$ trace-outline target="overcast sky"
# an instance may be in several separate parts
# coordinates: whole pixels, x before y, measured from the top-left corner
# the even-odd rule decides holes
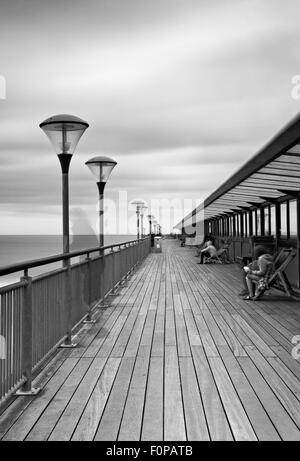
[[[0,73],[6,80],[6,99],[0,99],[0,234],[37,233],[59,233],[61,229],[61,191],[59,163],[46,136],[37,125],[48,116],[67,112],[85,119],[90,125],[80,141],[71,164],[70,175],[70,206],[86,210],[93,226],[96,226],[97,191],[93,178],[83,163],[91,157],[102,154],[112,156],[118,163],[106,188],[107,197],[123,203],[138,198],[165,206],[172,200],[185,205],[185,213],[211,193],[264,144],[289,120],[299,111],[300,101],[291,97],[292,77],[300,73],[300,30],[299,26],[300,0],[51,0],[0,0]],[[121,204],[121,217],[116,219],[125,222],[126,207]],[[134,232],[134,213],[130,211],[128,216]],[[127,234],[127,229],[118,225],[117,231]],[[112,207],[107,215],[113,223]],[[179,211],[175,220],[183,217]],[[107,230],[114,232],[114,225]]]

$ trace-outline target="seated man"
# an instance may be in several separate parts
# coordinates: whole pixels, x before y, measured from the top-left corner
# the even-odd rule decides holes
[[[196,246],[196,252],[195,257],[200,257],[202,248],[203,249],[206,248],[208,240],[209,242],[210,240],[213,245],[214,243],[214,239],[212,235],[206,234],[208,235],[205,235],[202,241],[199,245]]]
[[[206,243],[205,247],[200,251],[200,262],[197,264],[203,264],[203,261],[204,257],[212,257],[216,256],[217,252],[216,248],[213,244],[211,240],[208,240]]]
[[[263,279],[271,273],[273,266],[273,258],[270,254],[268,249],[262,246],[256,246],[254,253],[254,261],[247,266],[244,267],[244,271],[246,276],[246,283],[248,290],[248,295],[242,299],[249,300],[255,300],[255,286]]]

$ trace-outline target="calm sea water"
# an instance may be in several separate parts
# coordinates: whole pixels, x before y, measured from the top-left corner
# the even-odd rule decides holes
[[[0,235],[0,267],[34,259],[37,259],[62,253],[62,237],[57,235]],[[97,246],[98,242],[95,236],[75,236],[71,238],[71,251]],[[135,235],[106,235],[104,242],[105,245],[110,245],[115,243],[119,243],[135,239]],[[56,263],[29,270],[31,275],[37,275],[61,267],[61,263]],[[16,273],[0,277],[0,286],[2,286],[18,281],[22,273]]]

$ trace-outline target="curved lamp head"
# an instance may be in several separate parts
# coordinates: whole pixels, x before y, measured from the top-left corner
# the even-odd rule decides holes
[[[132,200],[131,205],[135,205],[136,206],[136,210],[139,214],[140,213],[142,209],[145,205],[145,202],[141,200],[135,200],[137,201],[133,201]]]
[[[72,155],[81,137],[84,132],[89,126],[89,124],[83,120],[77,117],[70,115],[64,114],[60,114],[48,118],[39,125],[41,129],[45,132],[53,146],[57,154],[67,154]]]
[[[86,162],[85,163],[89,168],[93,175],[96,177],[97,183],[106,183],[113,169],[117,164],[117,162],[110,158],[105,156],[98,156],[92,158]]]

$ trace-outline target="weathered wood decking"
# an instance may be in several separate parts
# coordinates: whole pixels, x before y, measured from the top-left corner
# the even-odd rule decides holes
[[[164,241],[164,254],[151,254],[116,296],[110,298],[111,305],[97,314],[98,324],[86,326],[80,334],[79,348],[72,350],[60,350],[36,380],[44,389],[36,398],[17,397],[0,416],[0,439],[5,440],[104,440],[108,441],[157,440],[300,440],[300,362],[292,357],[292,337],[300,333],[300,305],[278,294],[266,296],[256,303],[244,301],[235,294],[240,290],[236,265],[197,265],[193,250],[179,247],[176,241]]]

